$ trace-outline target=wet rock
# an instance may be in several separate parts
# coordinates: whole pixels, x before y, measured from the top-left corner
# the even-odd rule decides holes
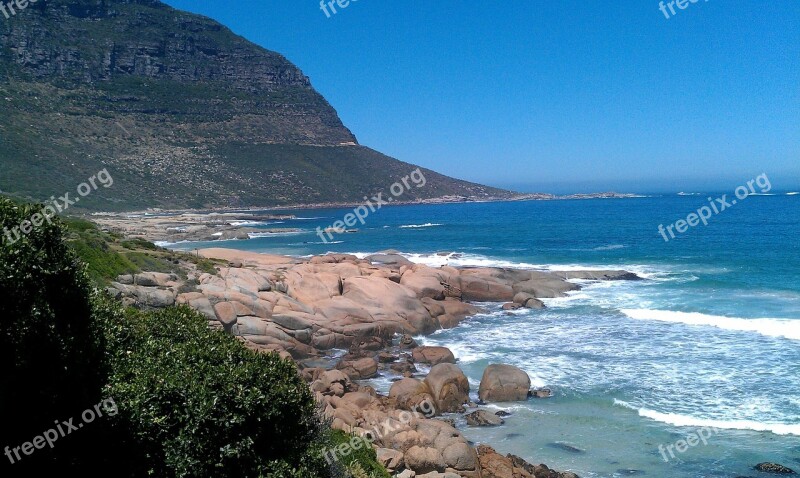
[[[488,402],[498,402],[521,401],[527,400],[530,387],[530,379],[526,372],[514,366],[502,364],[491,364],[485,370],[479,388],[479,396],[480,400]]]
[[[755,466],[755,469],[759,471],[768,473],[788,475],[792,474],[796,474],[793,470],[785,466],[776,463],[764,462],[765,463],[760,463]]]
[[[465,415],[465,417],[468,425],[473,426],[498,426],[504,424],[504,420],[496,415],[484,410],[478,410]]]

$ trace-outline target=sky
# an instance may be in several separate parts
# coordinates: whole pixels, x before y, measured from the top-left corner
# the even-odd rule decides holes
[[[514,0],[506,2],[470,2],[450,0],[359,0],[326,15],[317,0],[243,0],[232,2],[201,0],[165,0],[170,6],[214,18],[249,40],[282,54],[309,76],[313,85],[333,106],[361,143],[393,157],[463,179],[521,191],[565,193],[615,190],[623,192],[711,191],[732,188],[766,172],[776,189],[800,191],[800,3],[796,0],[751,1],[737,0],[700,0],[662,12],[656,0],[632,0],[611,2]]]

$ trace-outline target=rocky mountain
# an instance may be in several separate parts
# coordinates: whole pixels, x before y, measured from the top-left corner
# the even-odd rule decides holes
[[[74,190],[76,186],[105,167],[114,179],[113,188],[101,188],[82,200],[81,206],[91,209],[128,210],[155,207],[165,208],[280,205],[362,201],[363,196],[387,189],[393,183],[416,168],[359,145],[353,133],[344,126],[333,108],[313,87],[302,71],[282,56],[247,41],[211,19],[174,9],[156,0],[49,0],[32,3],[0,23],[0,191],[39,201]],[[478,200],[513,197],[513,193],[465,182],[424,170],[427,184],[406,193],[408,200],[454,196]]]

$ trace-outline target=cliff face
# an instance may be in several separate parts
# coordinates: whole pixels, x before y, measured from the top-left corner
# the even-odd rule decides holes
[[[39,200],[68,191],[104,167],[115,177],[115,187],[88,197],[80,206],[111,210],[161,207],[268,206],[287,204],[360,200],[365,195],[384,189],[414,168],[359,145],[328,102],[314,90],[305,74],[281,55],[252,44],[211,19],[176,10],[156,0],[42,0],[0,22],[0,191]],[[431,172],[429,186],[414,192],[418,198],[457,195],[484,199],[509,193],[451,179]]]
[[[88,1],[42,0],[7,20],[0,31],[0,47],[8,77],[55,83],[64,88],[107,87],[111,95],[105,100],[129,105],[128,112],[155,112],[135,106],[146,102],[147,90],[114,92],[120,81],[137,79],[189,84],[227,93],[230,98],[192,96],[193,109],[203,108],[213,116],[229,113],[256,115],[264,142],[333,145],[356,141],[351,132],[343,126],[334,109],[312,88],[308,77],[281,55],[259,47],[235,35],[224,26],[207,18],[178,11],[156,1]],[[232,108],[215,111],[223,99],[234,101]]]

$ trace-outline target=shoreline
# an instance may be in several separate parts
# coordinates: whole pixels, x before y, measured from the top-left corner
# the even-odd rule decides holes
[[[235,207],[231,206],[204,208],[179,208],[173,209],[151,208],[143,210],[137,210],[113,212],[109,211],[86,211],[85,215],[90,217],[101,216],[108,216],[112,217],[134,215],[205,214],[243,213],[281,211],[351,208],[361,206],[364,202],[349,202],[345,201],[287,205],[283,206],[249,206]],[[607,192],[603,193],[581,193],[565,195],[558,195],[547,193],[522,193],[509,197],[483,198],[473,198],[462,196],[448,196],[410,201],[396,200],[381,207],[420,205],[459,204],[480,203],[492,203],[538,201],[586,200],[597,199],[631,199],[649,197],[645,195],[634,193],[626,193]]]
[[[398,476],[442,477],[459,476],[471,478],[507,476],[480,471],[510,469],[520,477],[543,478],[576,478],[571,472],[555,472],[542,465],[533,465],[519,457],[501,455],[485,443],[473,448],[448,416],[463,416],[471,426],[502,426],[504,418],[488,412],[482,405],[511,405],[513,401],[547,399],[550,391],[532,389],[529,376],[507,364],[499,379],[485,373],[479,392],[483,404],[469,401],[470,386],[453,353],[445,347],[418,346],[412,337],[457,327],[461,322],[481,312],[474,302],[501,302],[505,310],[545,308],[540,298],[562,297],[581,287],[567,280],[611,281],[642,279],[629,271],[573,271],[566,272],[485,267],[433,267],[413,263],[397,253],[377,253],[362,259],[352,255],[336,254],[298,258],[226,249],[200,249],[198,255],[218,260],[217,274],[189,271],[185,281],[171,274],[145,273],[120,277],[108,290],[126,304],[150,309],[184,303],[206,315],[210,327],[232,333],[253,350],[278,353],[293,360],[325,410],[333,428],[362,435],[391,422],[393,432],[373,440],[380,460]],[[389,395],[378,394],[372,387],[359,384],[381,374],[393,381]],[[427,402],[435,411],[431,417],[413,415],[404,423],[400,414],[416,411]],[[494,383],[518,383],[512,395],[502,386],[486,391]],[[430,367],[428,374],[421,374],[416,366]]]

